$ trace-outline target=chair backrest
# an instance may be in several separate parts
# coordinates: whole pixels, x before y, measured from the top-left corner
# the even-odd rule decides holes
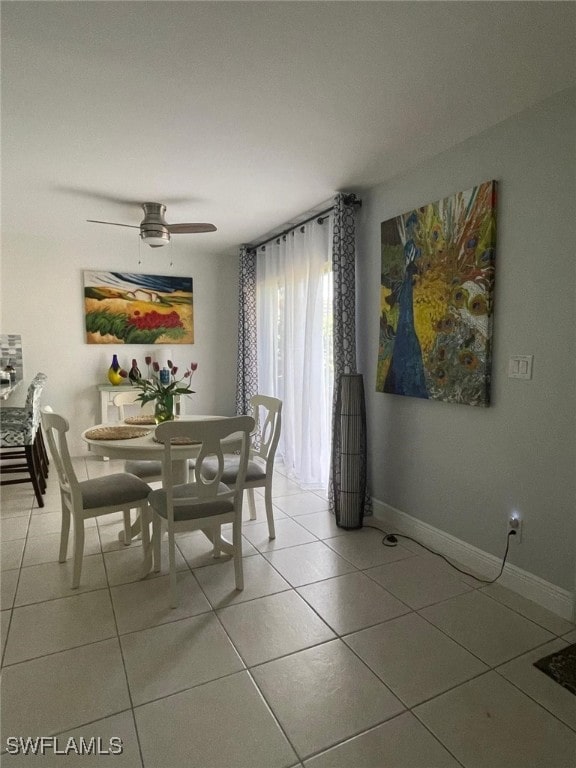
[[[25,403],[24,408],[28,409],[32,409],[34,397],[35,392],[39,390],[41,392],[43,387],[47,380],[46,374],[39,372],[32,380],[29,386],[27,391],[27,395]]]
[[[40,402],[43,389],[47,380],[46,374],[42,373],[38,373],[31,382],[28,388],[25,404],[22,409],[24,414],[24,418],[19,425],[22,430],[26,435],[25,440],[31,442],[34,438],[41,419]],[[12,409],[6,409],[5,413],[7,416],[6,421],[10,421],[10,413]],[[0,421],[3,421],[1,410],[0,411]]]
[[[164,445],[163,468],[163,488],[166,492],[168,515],[168,521],[173,523],[173,507],[234,498],[235,503],[241,511],[243,485],[245,478],[251,434],[256,421],[250,416],[237,416],[235,417],[187,421],[168,421],[157,426],[155,433],[155,439]],[[173,483],[172,463],[175,457],[174,449],[178,442],[185,440],[198,443],[199,449],[194,468],[194,499],[186,498],[179,499],[173,497]],[[234,490],[222,485],[221,480],[224,469],[224,455],[232,440],[240,443],[238,478]],[[209,468],[204,468],[204,462],[211,459]]]
[[[113,397],[113,404],[118,408],[120,421],[123,421],[125,417],[125,412],[124,408],[126,405],[139,404],[142,402],[137,399],[141,391],[133,388],[128,391],[119,393]],[[154,410],[154,405],[153,401],[151,401],[142,405],[141,410],[142,414],[153,414]]]
[[[81,494],[76,474],[72,462],[69,451],[66,434],[69,430],[69,422],[63,417],[53,412],[49,406],[45,406],[42,410],[42,423],[53,461],[56,468],[62,499],[72,511],[74,503],[81,505]]]
[[[269,464],[273,463],[281,432],[281,423],[282,401],[273,397],[262,395],[254,395],[250,401],[253,410],[256,426],[257,439],[252,453],[261,457]]]

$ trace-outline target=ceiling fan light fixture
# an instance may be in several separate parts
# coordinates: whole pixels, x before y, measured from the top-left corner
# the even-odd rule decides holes
[[[171,239],[169,231],[164,226],[152,229],[147,229],[141,228],[141,239],[147,244],[152,247],[160,247],[169,244]]]

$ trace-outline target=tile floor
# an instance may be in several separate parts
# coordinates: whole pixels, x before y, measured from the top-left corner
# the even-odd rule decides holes
[[[533,661],[576,640],[576,627],[497,585],[485,587],[405,539],[395,548],[383,547],[381,533],[369,528],[347,533],[336,527],[323,495],[302,491],[278,471],[275,482],[276,540],[269,541],[260,497],[258,521],[244,525],[245,591],[234,592],[232,562],[215,562],[201,532],[178,538],[180,607],[168,609],[166,575],[140,580],[141,546],[137,541],[127,548],[117,542],[121,521],[112,515],[89,524],[81,588],[70,590],[70,563],[58,565],[59,495],[51,477],[44,510],[37,509],[26,485],[3,487],[1,512],[2,766],[79,766],[92,765],[150,768],[568,768],[576,767],[576,698],[531,665]],[[8,755],[8,736],[57,736],[60,751],[69,739],[100,737],[105,749],[113,736],[123,740],[121,756]],[[89,458],[75,460],[81,479],[120,469],[118,463]]]

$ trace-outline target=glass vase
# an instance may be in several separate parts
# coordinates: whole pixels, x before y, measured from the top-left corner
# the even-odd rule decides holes
[[[157,399],[155,402],[154,418],[156,423],[157,424],[174,419],[174,399],[173,395],[167,395],[162,398]]]
[[[115,355],[114,353],[111,365],[108,371],[108,379],[112,385],[117,386],[121,384],[124,378],[119,374],[121,369],[118,360],[116,353]]]

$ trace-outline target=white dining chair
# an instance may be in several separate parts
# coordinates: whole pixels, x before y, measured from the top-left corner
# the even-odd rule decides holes
[[[254,427],[254,419],[247,415],[227,418],[192,421],[171,421],[160,424],[156,429],[155,437],[164,447],[162,488],[151,492],[148,499],[152,511],[154,567],[155,572],[161,571],[161,541],[164,530],[168,532],[170,587],[170,604],[174,609],[178,604],[175,555],[175,534],[184,531],[203,530],[213,544],[215,557],[219,556],[221,551],[229,552],[234,558],[236,590],[243,590],[242,548],[241,535],[243,485],[246,472],[251,431]],[[173,441],[184,441],[198,442],[199,452],[194,464],[193,482],[175,486],[173,475]],[[239,447],[237,481],[235,488],[230,488],[221,481],[224,468],[224,441],[237,438]],[[221,525],[232,522],[233,530],[232,546],[221,540]],[[215,469],[205,472],[205,463],[208,459]]]
[[[42,420],[50,452],[57,472],[61,498],[62,520],[59,556],[59,562],[66,562],[71,518],[74,526],[74,547],[72,588],[78,588],[80,583],[84,546],[84,521],[89,518],[122,511],[124,520],[124,542],[127,546],[131,542],[130,523],[130,511],[135,508],[140,510],[143,550],[145,557],[149,554],[150,547],[149,536],[149,515],[147,499],[151,489],[149,485],[136,476],[126,473],[116,473],[84,481],[78,481],[70,455],[66,436],[69,429],[69,423],[64,417],[53,412],[48,406],[42,409]]]
[[[272,490],[275,456],[281,431],[282,400],[273,397],[258,394],[252,397],[250,402],[255,422],[255,428],[252,447],[250,448],[245,480],[243,485],[247,492],[250,520],[256,520],[256,510],[254,488],[264,488],[265,508],[270,539],[275,539],[275,530],[272,497]],[[226,454],[222,481],[230,486],[235,486],[239,464],[238,456],[234,454]],[[215,470],[215,465],[213,461],[209,460],[206,467]]]

